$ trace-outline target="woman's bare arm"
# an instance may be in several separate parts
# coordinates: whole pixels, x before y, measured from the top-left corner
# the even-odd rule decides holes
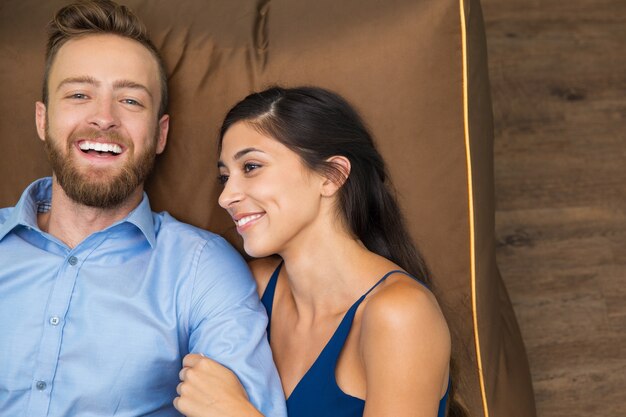
[[[367,392],[364,417],[402,417],[407,416],[436,417],[440,400],[447,386],[450,355],[450,336],[446,322],[432,294],[418,283],[401,280],[389,285],[372,295],[363,312],[360,348],[365,368]]]

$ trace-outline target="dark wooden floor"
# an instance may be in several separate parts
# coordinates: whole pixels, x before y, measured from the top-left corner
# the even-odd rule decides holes
[[[514,304],[528,352],[536,397],[539,417],[626,416],[626,0],[482,0],[486,25],[495,122],[495,140],[497,260]]]

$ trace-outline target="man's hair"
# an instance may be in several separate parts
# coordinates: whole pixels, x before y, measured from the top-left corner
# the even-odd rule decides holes
[[[65,6],[58,11],[48,25],[48,37],[42,99],[44,104],[48,105],[48,81],[51,68],[56,55],[61,47],[68,41],[89,35],[106,34],[112,34],[134,40],[138,42],[149,50],[154,57],[158,65],[161,88],[161,101],[158,114],[159,118],[165,113],[168,101],[167,80],[164,64],[156,48],[149,38],[146,27],[129,8],[109,0],[79,0],[78,2]]]

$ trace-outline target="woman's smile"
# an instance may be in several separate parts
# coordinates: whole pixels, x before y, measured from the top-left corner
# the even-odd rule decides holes
[[[265,215],[265,213],[254,213],[250,214],[237,215],[232,218],[237,226],[237,230],[241,235],[245,231],[252,227],[257,221]]]

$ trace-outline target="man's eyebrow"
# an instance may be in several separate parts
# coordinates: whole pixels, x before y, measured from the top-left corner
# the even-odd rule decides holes
[[[233,156],[234,161],[235,160],[239,160],[240,159],[247,154],[253,152],[258,152],[265,153],[265,152],[257,148],[251,147],[240,150]],[[226,166],[222,160],[220,159],[217,164],[218,168],[226,167]]]
[[[153,96],[149,89],[145,86],[142,84],[129,80],[121,80],[114,82],[113,86],[114,88],[115,89],[119,89],[126,88],[142,90],[152,98]]]
[[[92,77],[88,76],[79,76],[77,77],[69,77],[61,81],[57,88],[57,91],[65,85],[70,84],[87,84],[92,85],[97,87],[101,85],[100,81],[99,81]],[[129,80],[120,80],[114,82],[113,87],[115,89],[121,89],[126,88],[142,90],[152,98],[152,94],[148,88],[142,84]]]
[[[94,78],[89,76],[79,76],[77,77],[72,77],[66,78],[61,81],[57,87],[57,91],[61,89],[64,85],[69,84],[91,84],[89,85],[99,86],[100,84],[101,83]]]

